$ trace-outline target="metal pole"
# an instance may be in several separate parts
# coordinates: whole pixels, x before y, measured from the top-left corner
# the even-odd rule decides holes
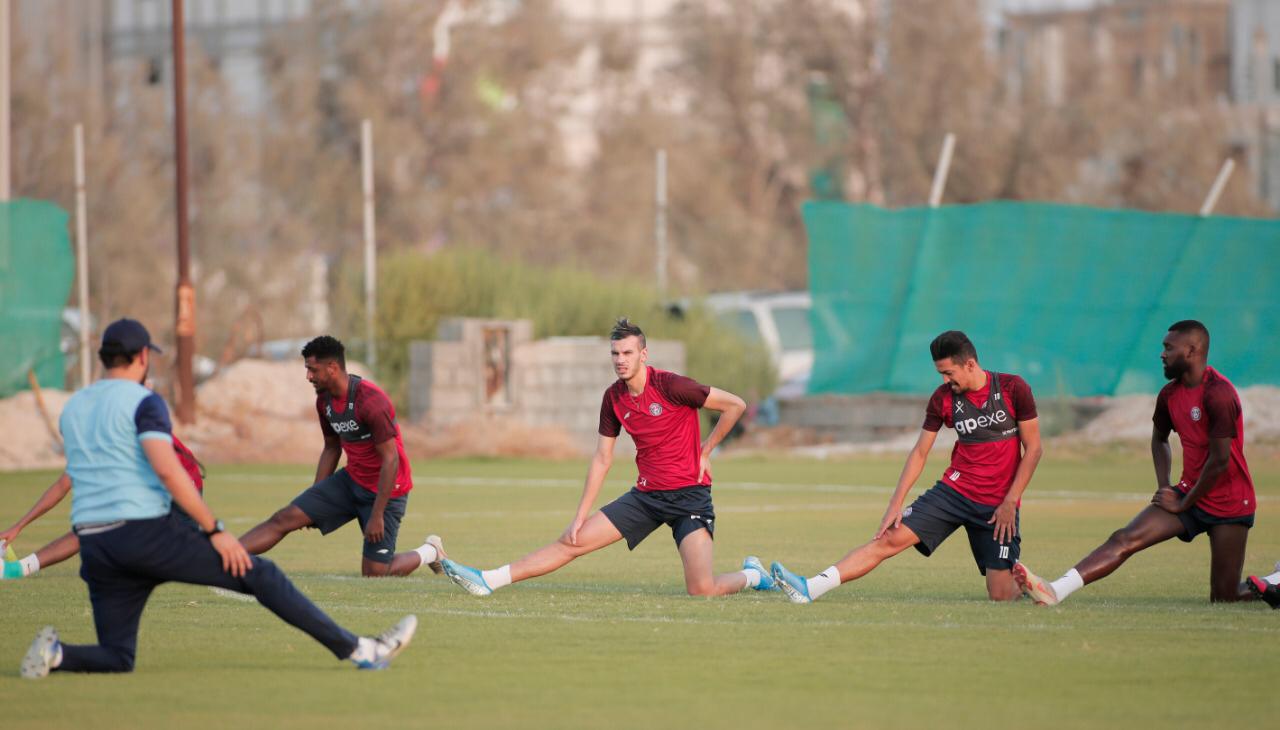
[[[376,261],[375,216],[373,180],[373,169],[372,126],[369,118],[362,121],[362,173],[364,224],[365,301],[366,319],[367,364],[372,371],[377,365],[377,352],[375,334],[376,280]]]
[[[91,372],[90,347],[89,302],[86,201],[84,159],[84,129],[82,124],[76,124],[74,128],[76,204],[77,208],[76,216],[78,292],[80,318],[79,335],[81,388],[86,387],[90,384]]]
[[[187,140],[185,94],[185,58],[183,0],[172,0],[172,36],[174,81],[176,198],[175,205],[178,245],[178,281],[176,289],[177,391],[176,413],[180,422],[190,424],[195,422],[196,406],[193,371],[195,324],[196,320],[195,293],[190,278],[190,254],[188,233]]]
[[[668,287],[667,197],[667,161],[665,149],[658,149],[656,153],[655,169],[655,226],[654,230],[656,253],[656,280],[659,293],[666,294]]]
[[[10,29],[11,13],[9,0],[0,0],[0,201],[8,201],[11,197],[10,93]]]
[[[948,132],[945,137],[937,168],[936,168],[929,199],[929,206],[935,208],[940,205],[948,176],[955,143],[955,134]]]
[[[1214,182],[1200,210],[1199,215],[1203,217],[1211,215],[1225,186],[1233,171],[1235,164],[1233,159],[1227,158],[1224,162],[1217,177]]]

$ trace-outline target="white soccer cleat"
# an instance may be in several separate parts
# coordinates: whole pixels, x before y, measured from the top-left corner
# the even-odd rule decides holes
[[[1053,606],[1058,604],[1059,600],[1050,584],[1028,570],[1025,565],[1017,561],[1012,568],[1013,575],[1022,592],[1033,600],[1039,605]]]
[[[55,661],[61,652],[61,647],[57,631],[51,626],[46,626],[39,631],[24,657],[20,666],[20,676],[29,679],[38,679],[46,677],[49,673]]]
[[[410,643],[416,631],[418,622],[416,615],[407,615],[394,626],[382,634],[374,638],[374,657],[367,661],[355,661],[358,669],[378,670],[387,668],[393,659],[399,655]]]
[[[426,565],[435,574],[439,575],[444,573],[444,569],[440,560],[447,558],[447,554],[444,550],[442,540],[438,535],[432,534],[427,537],[424,542],[429,545],[435,547],[438,553],[438,559]]]

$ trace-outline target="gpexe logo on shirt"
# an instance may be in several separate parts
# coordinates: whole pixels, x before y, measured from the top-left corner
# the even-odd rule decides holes
[[[954,424],[956,431],[962,434],[966,434],[971,433],[977,429],[1004,423],[1008,420],[1008,412],[1004,410],[999,410],[990,416],[984,415],[957,420]]]

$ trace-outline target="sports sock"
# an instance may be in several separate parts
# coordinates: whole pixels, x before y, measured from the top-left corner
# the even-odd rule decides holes
[[[512,583],[510,568],[509,564],[496,569],[490,570],[482,571],[482,578],[491,590],[496,590]]]
[[[33,553],[22,559],[19,562],[22,567],[24,577],[32,575],[36,573],[40,570],[40,563],[37,555]]]
[[[1060,578],[1050,583],[1056,597],[1060,602],[1072,593],[1084,586],[1084,581],[1076,569],[1072,568]]]
[[[746,584],[745,588],[753,588],[758,587],[762,579],[762,576],[760,572],[753,568],[746,568],[738,572],[740,572],[746,579]]]
[[[841,581],[838,569],[834,565],[814,576],[807,579],[807,586],[810,599],[815,600],[822,595],[840,585]]]
[[[358,637],[356,647],[348,658],[349,660],[357,663],[364,662],[372,662],[376,657],[376,644],[375,640],[369,637]]]
[[[431,563],[439,560],[439,554],[435,546],[428,544],[423,545],[413,550],[421,556],[421,564],[425,566]]]
[[[1272,585],[1280,585],[1280,569],[1278,571],[1269,575],[1263,577],[1262,580]]]

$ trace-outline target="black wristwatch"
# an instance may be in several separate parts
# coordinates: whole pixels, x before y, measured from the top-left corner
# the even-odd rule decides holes
[[[225,531],[225,524],[220,520],[216,519],[214,525],[211,530],[205,531],[205,535],[210,538],[214,535]]]

